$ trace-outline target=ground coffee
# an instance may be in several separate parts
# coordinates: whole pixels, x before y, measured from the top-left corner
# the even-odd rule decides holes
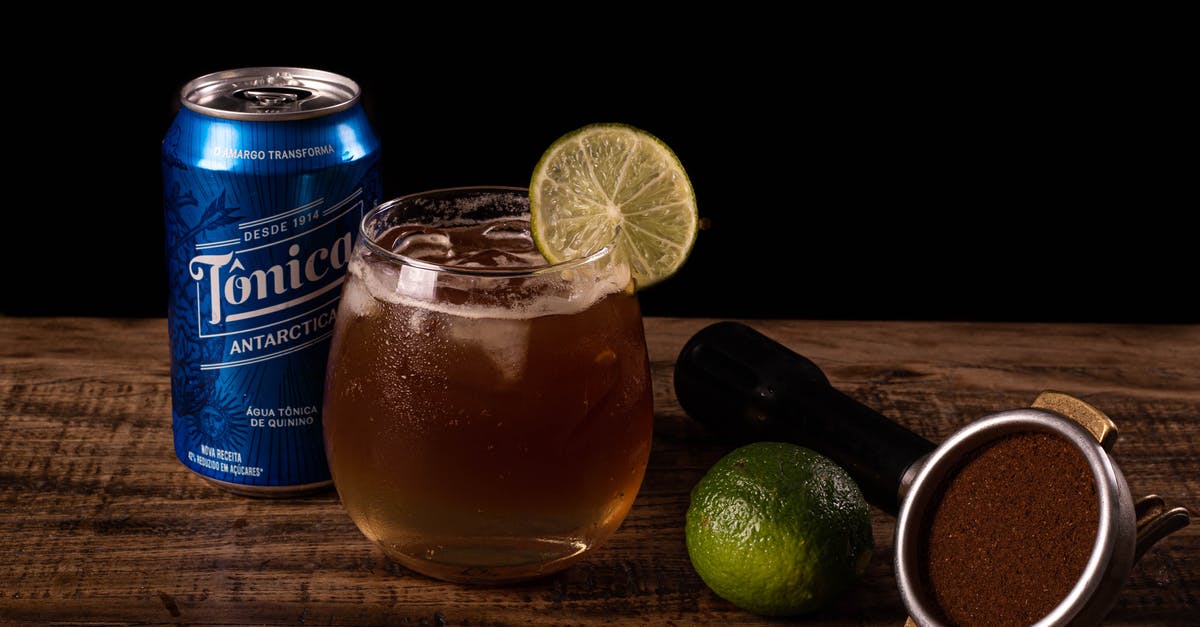
[[[1006,436],[971,455],[945,483],[920,541],[922,577],[947,622],[965,627],[980,625],[1030,625],[1052,611],[1078,581],[1092,550],[1100,521],[1096,486],[1085,458],[1070,442],[1056,435],[1030,432]]]

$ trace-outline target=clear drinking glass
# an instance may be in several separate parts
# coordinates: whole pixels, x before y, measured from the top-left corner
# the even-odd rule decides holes
[[[431,577],[460,582],[498,582],[530,578],[561,570],[607,539],[625,518],[640,487],[651,446],[653,413],[647,353],[640,314],[629,270],[606,245],[579,259],[550,264],[538,253],[530,236],[527,191],[519,188],[459,188],[426,192],[387,201],[365,215],[344,284],[327,371],[323,419],[326,448],[334,482],[344,507],[363,533],[398,563]]]

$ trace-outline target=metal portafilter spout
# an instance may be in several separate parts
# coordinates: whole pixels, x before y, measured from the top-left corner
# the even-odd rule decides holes
[[[823,372],[809,360],[744,324],[722,321],[700,331],[685,345],[677,359],[674,374],[676,396],[683,409],[710,429],[734,441],[778,440],[798,444],[819,452],[847,470],[859,486],[868,502],[894,516],[898,513],[907,471],[936,448],[934,444],[832,387]]]

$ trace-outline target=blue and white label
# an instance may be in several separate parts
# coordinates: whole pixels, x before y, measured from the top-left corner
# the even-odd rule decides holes
[[[168,313],[172,353],[172,400],[176,455],[187,467],[204,476],[245,486],[282,487],[316,484],[329,481],[320,417],[325,367],[346,268],[362,214],[380,201],[377,139],[371,134],[359,107],[325,118],[284,123],[216,121],[183,109],[165,140],[163,165],[170,295]]]
[[[194,282],[197,338],[227,337],[227,351],[219,362],[201,364],[202,369],[235,367],[283,356],[329,337],[339,293],[353,243],[353,232],[363,212],[362,188],[332,204],[320,199],[279,214],[237,224],[242,237],[221,241],[196,243],[197,254],[188,263],[188,274]]]

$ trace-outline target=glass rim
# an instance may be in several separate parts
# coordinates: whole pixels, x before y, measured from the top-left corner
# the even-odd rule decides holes
[[[381,202],[365,214],[359,222],[359,235],[361,240],[371,251],[391,260],[408,266],[436,272],[464,276],[503,278],[525,277],[567,270],[583,266],[598,260],[611,253],[620,232],[620,227],[616,228],[611,238],[597,249],[568,260],[552,263],[547,260],[545,264],[518,268],[465,268],[426,261],[398,253],[379,245],[367,232],[367,223],[398,205],[419,198],[442,194],[460,195],[465,192],[522,192],[528,195],[528,188],[515,186],[489,185],[450,187],[431,189],[395,197]]]

